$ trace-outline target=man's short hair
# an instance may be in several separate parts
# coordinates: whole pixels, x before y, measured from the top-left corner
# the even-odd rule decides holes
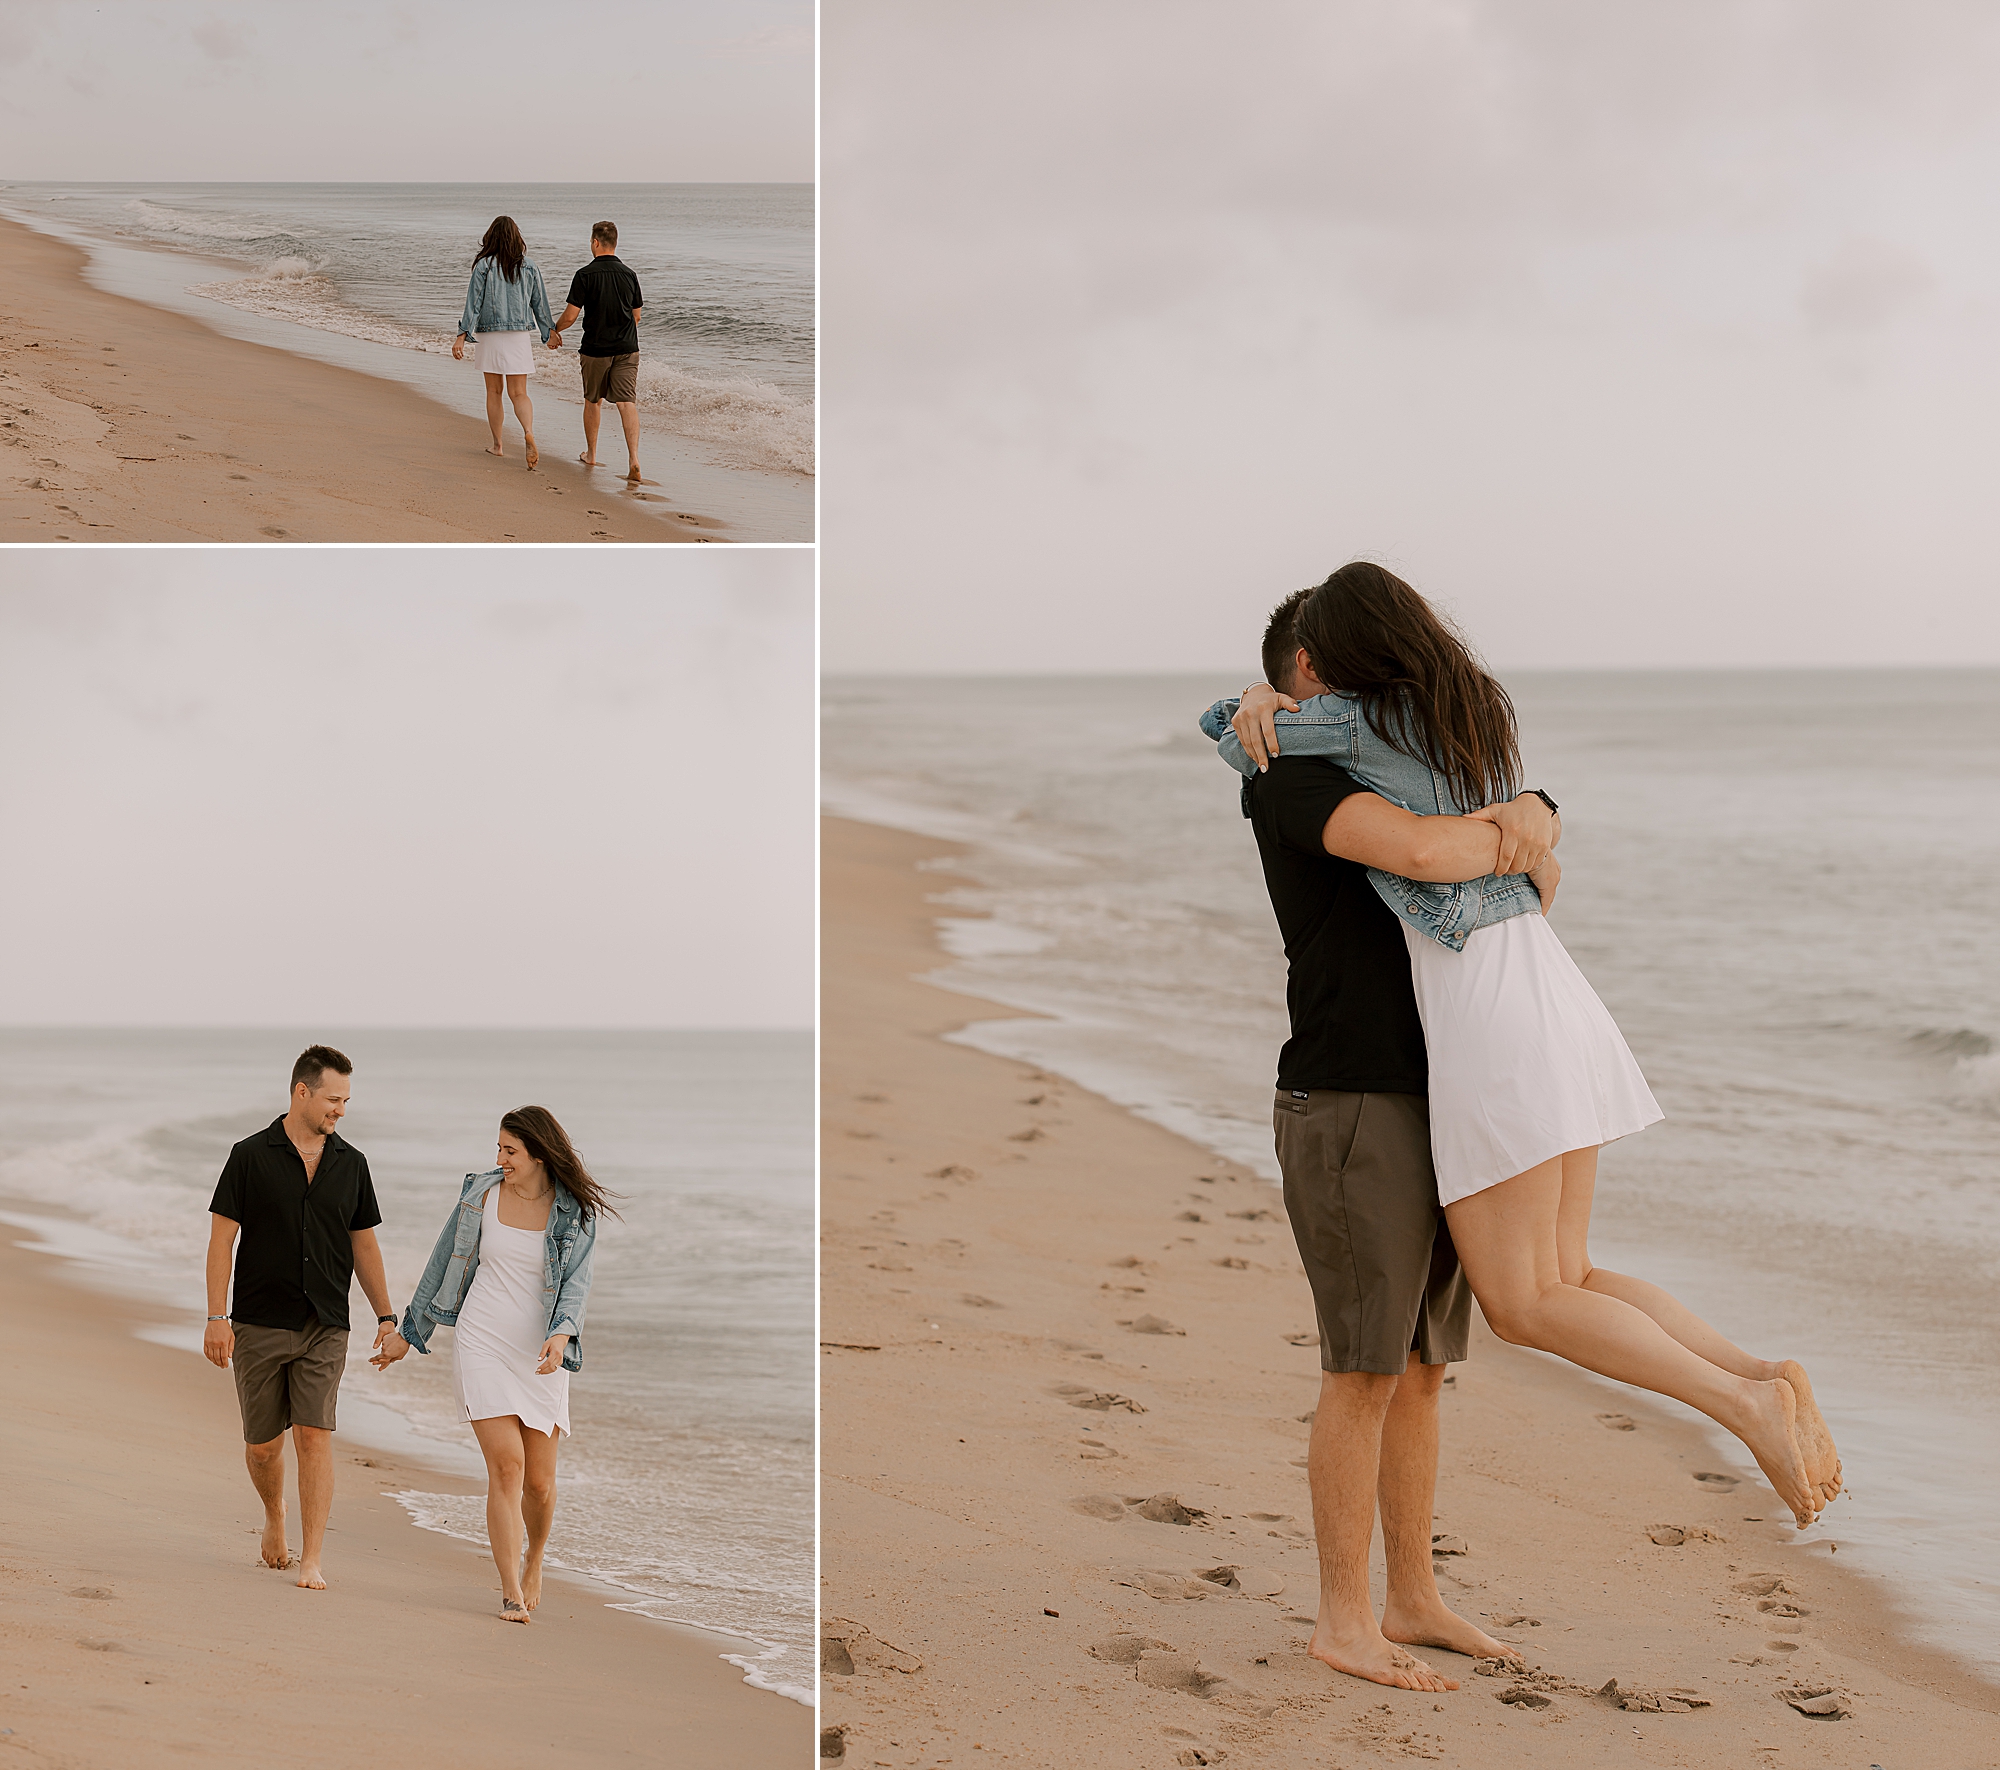
[[[616,248],[618,233],[616,224],[610,221],[599,221],[591,228],[591,237],[594,242],[599,242],[611,248]]]
[[[1267,683],[1282,693],[1290,693],[1289,683],[1293,674],[1298,648],[1297,615],[1312,591],[1310,587],[1292,593],[1272,611],[1262,642],[1261,661]]]
[[[308,1047],[297,1059],[292,1074],[292,1088],[303,1082],[313,1091],[318,1092],[325,1070],[330,1069],[345,1077],[352,1075],[352,1064],[346,1056],[335,1048],[316,1043]]]

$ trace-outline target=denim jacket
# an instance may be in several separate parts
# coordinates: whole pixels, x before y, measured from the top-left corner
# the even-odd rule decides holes
[[[478,1268],[485,1196],[504,1179],[500,1169],[466,1175],[458,1203],[444,1225],[398,1331],[417,1352],[426,1353],[434,1325],[455,1325]],[[569,1372],[581,1369],[580,1331],[591,1283],[595,1224],[584,1220],[575,1197],[558,1183],[551,1205],[544,1241],[544,1296],[550,1313],[547,1334],[568,1334],[561,1362]]]
[[[483,333],[503,333],[537,329],[545,344],[554,322],[542,277],[533,260],[523,259],[517,280],[509,282],[494,258],[481,258],[473,267],[458,331],[469,340]]]
[[[1465,815],[1444,778],[1425,763],[1397,751],[1371,727],[1357,699],[1332,693],[1301,701],[1298,713],[1277,712],[1274,716],[1283,755],[1324,757],[1336,763],[1365,787],[1402,808],[1421,815]],[[1463,883],[1424,883],[1370,867],[1367,877],[1386,905],[1412,928],[1456,952],[1474,930],[1540,908],[1540,895],[1527,875],[1489,875]],[[1229,724],[1240,702],[1229,699],[1217,702],[1200,717],[1200,727],[1208,737],[1219,740],[1221,757],[1246,778],[1258,772]],[[1246,788],[1244,812],[1250,815]]]

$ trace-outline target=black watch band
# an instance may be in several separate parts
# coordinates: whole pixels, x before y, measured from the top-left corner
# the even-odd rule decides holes
[[[398,1318],[391,1314],[384,1314],[377,1317],[378,1325],[384,1323],[394,1323]]]
[[[1559,806],[1548,793],[1541,789],[1528,789],[1534,796],[1541,800],[1552,813],[1559,813]]]

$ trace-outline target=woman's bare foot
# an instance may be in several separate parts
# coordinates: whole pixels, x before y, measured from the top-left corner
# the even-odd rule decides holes
[[[261,1559],[267,1567],[281,1570],[290,1566],[291,1562],[285,1540],[285,1511],[282,1502],[275,1514],[268,1512],[260,1546]]]
[[[504,458],[504,452],[499,446],[490,446],[484,451],[492,456]]]
[[[1781,1378],[1770,1382],[1751,1382],[1746,1385],[1750,1392],[1748,1413],[1738,1432],[1782,1501],[1792,1510],[1797,1528],[1805,1529],[1817,1520],[1818,1494],[1807,1474],[1798,1428],[1796,1399],[1789,1383]]]
[[[1380,1632],[1387,1641],[1404,1645],[1442,1648],[1474,1658],[1498,1658],[1517,1667],[1524,1663],[1518,1649],[1494,1639],[1438,1601],[1421,1611],[1386,1604]]]
[[[302,1562],[296,1584],[301,1588],[315,1590],[326,1590],[326,1582],[317,1563],[308,1563]]]
[[[500,1620],[512,1623],[527,1624],[531,1620],[529,1610],[523,1602],[509,1598],[504,1598],[498,1614]]]
[[[1384,1685],[1406,1689],[1441,1692],[1457,1689],[1459,1685],[1390,1641],[1371,1623],[1367,1634],[1336,1644],[1317,1625],[1308,1646],[1307,1653],[1338,1671]]]
[[[581,463],[587,466],[593,467],[597,464],[593,455],[587,451],[579,454],[578,458]]]
[[[1786,1360],[1779,1364],[1777,1374],[1791,1386],[1795,1396],[1799,1434],[1809,1479],[1818,1492],[1821,1506],[1830,1503],[1842,1490],[1842,1465],[1832,1435],[1816,1403],[1807,1373],[1796,1360]]]
[[[537,466],[539,461],[539,452],[533,436],[529,435],[526,439],[526,466],[531,470]]]
[[[522,1580],[523,1600],[528,1610],[532,1612],[540,1602],[542,1586],[542,1573],[538,1565],[523,1571]]]

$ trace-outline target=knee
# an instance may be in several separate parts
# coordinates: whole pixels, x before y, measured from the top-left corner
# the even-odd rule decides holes
[[[292,1428],[299,1455],[303,1458],[309,1456],[330,1456],[332,1434],[330,1430],[301,1425],[296,1425]]]
[[[509,1494],[517,1495],[522,1491],[524,1464],[519,1458],[502,1458],[493,1460],[491,1471],[495,1485]]]
[[[540,1506],[546,1506],[553,1501],[556,1489],[555,1476],[538,1474],[524,1479],[523,1496]]]
[[[1487,1300],[1481,1298],[1481,1310],[1495,1336],[1510,1345],[1535,1345],[1534,1310],[1535,1298],[1531,1293]]]
[[[246,1458],[253,1464],[264,1467],[283,1463],[284,1440],[282,1433],[278,1438],[264,1443],[245,1445]]]
[[[1440,1392],[1448,1367],[1443,1364],[1428,1364],[1412,1361],[1398,1382],[1398,1394],[1411,1393],[1421,1398],[1435,1398]]]

